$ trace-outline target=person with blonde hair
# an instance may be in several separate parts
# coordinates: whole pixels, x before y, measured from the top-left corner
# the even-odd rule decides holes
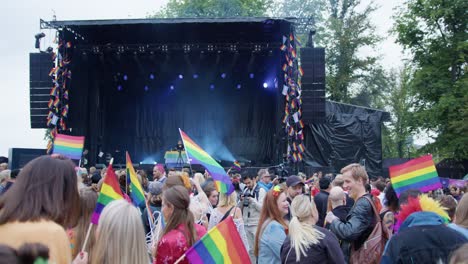
[[[308,196],[300,195],[293,200],[291,206],[292,217],[289,226],[289,233],[281,248],[281,263],[345,263],[343,254],[340,248],[338,240],[334,234],[324,228],[315,225],[318,219],[318,211],[313,201]]]
[[[267,264],[281,263],[280,252],[281,247],[286,237],[286,231],[288,228],[287,224],[283,217],[288,213],[289,205],[286,199],[286,195],[283,188],[282,189],[278,184],[266,193],[261,211],[258,226],[255,237],[254,252],[258,263],[269,263]]]
[[[345,261],[348,261],[352,254],[361,248],[366,240],[372,232],[377,222],[376,213],[374,210],[373,199],[371,195],[366,192],[365,186],[368,181],[368,176],[364,166],[356,163],[344,167],[341,171],[344,181],[344,188],[355,202],[348,215],[345,222],[338,220],[340,219],[331,212],[328,213],[325,219],[326,222],[330,223],[330,229],[342,242],[342,248],[344,249]]]
[[[80,217],[77,224],[74,228],[69,230],[68,233],[72,248],[72,257],[75,258],[81,249],[84,242],[88,227],[90,223],[91,217],[95,209],[98,197],[98,193],[90,187],[86,187],[79,190],[80,200]],[[94,247],[95,240],[94,229],[92,229],[85,250],[88,254],[90,260],[92,257],[92,251]]]
[[[461,233],[468,239],[468,195],[463,195],[456,209],[455,214],[453,221],[454,222],[448,225],[448,226]]]
[[[143,226],[138,209],[125,200],[122,199],[111,202],[105,206],[99,219],[99,223],[96,230],[96,240],[91,260],[91,264],[114,264],[123,263],[146,264],[150,263],[150,259],[145,241],[145,235]]]
[[[237,205],[237,192],[232,192],[229,196],[224,193],[219,193],[219,197],[218,206],[212,210],[211,216],[209,220],[208,229],[209,230],[228,217],[232,216],[237,229],[240,235],[245,247],[248,253],[250,248],[248,242],[244,227],[243,219],[241,209]]]

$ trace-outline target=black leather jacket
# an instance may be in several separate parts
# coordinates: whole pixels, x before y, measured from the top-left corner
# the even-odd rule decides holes
[[[334,221],[330,226],[331,231],[336,235],[338,239],[342,240],[342,248],[347,262],[349,260],[350,250],[350,246],[353,245],[356,250],[363,244],[370,234],[375,226],[376,221],[372,206],[366,198],[363,197],[359,198],[351,209],[347,217],[345,222],[338,220]],[[364,195],[368,197],[372,200],[372,196],[369,194]]]

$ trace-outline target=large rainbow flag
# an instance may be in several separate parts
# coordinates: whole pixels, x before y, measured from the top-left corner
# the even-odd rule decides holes
[[[230,216],[207,232],[207,234],[194,244],[185,254],[186,258],[193,264],[223,264],[221,263],[247,264],[251,263],[249,256],[238,232],[231,216]]]
[[[134,205],[138,207],[140,204],[145,202],[145,198],[143,190],[135,171],[129,155],[127,151],[126,154],[126,166],[127,180],[130,184],[130,195],[132,199]]]
[[[216,187],[218,192],[225,193],[228,195],[234,191],[234,187],[230,178],[222,167],[207,153],[180,129],[179,129],[185,148],[188,160],[190,164],[198,164],[203,166],[210,174],[215,182]]]
[[[117,177],[112,167],[112,164],[109,164],[106,174],[106,176],[101,188],[100,194],[99,194],[95,210],[92,215],[91,219],[91,223],[98,225],[100,215],[105,206],[112,201],[120,199],[124,199]]]
[[[426,192],[440,188],[443,188],[437,172],[431,155],[427,155],[414,159],[402,164],[389,167],[389,171],[392,185],[398,195],[398,196],[404,191],[410,189],[418,189],[422,192]]]
[[[74,160],[81,160],[82,153],[85,137],[81,136],[72,136],[60,134],[56,134],[54,141],[53,150],[53,154],[60,154]]]

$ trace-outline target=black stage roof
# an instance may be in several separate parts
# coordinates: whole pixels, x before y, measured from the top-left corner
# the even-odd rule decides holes
[[[150,43],[154,44],[163,43],[272,43],[281,43],[283,35],[288,35],[294,28],[295,18],[257,18],[187,18],[165,19],[132,19],[110,20],[86,20],[64,21],[40,21],[42,29],[49,28],[62,29],[66,35],[66,40],[73,36],[75,45],[83,44],[98,45],[104,45],[110,43],[132,44],[137,43]]]

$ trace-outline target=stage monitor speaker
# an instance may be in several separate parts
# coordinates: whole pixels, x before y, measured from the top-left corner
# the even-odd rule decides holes
[[[10,148],[9,151],[9,167],[11,170],[23,168],[28,162],[34,159],[39,156],[46,155],[46,150],[44,149],[39,149],[19,148]]]
[[[52,55],[48,53],[30,53],[30,124],[31,128],[47,128],[46,124],[46,120],[48,112],[48,102],[50,98],[50,91],[53,86],[53,83],[49,73],[54,66],[54,63],[52,59]]]
[[[326,114],[325,107],[325,52],[324,48],[301,48],[301,66],[304,72],[304,74],[301,79],[302,85],[302,118],[305,123],[324,123]]]

